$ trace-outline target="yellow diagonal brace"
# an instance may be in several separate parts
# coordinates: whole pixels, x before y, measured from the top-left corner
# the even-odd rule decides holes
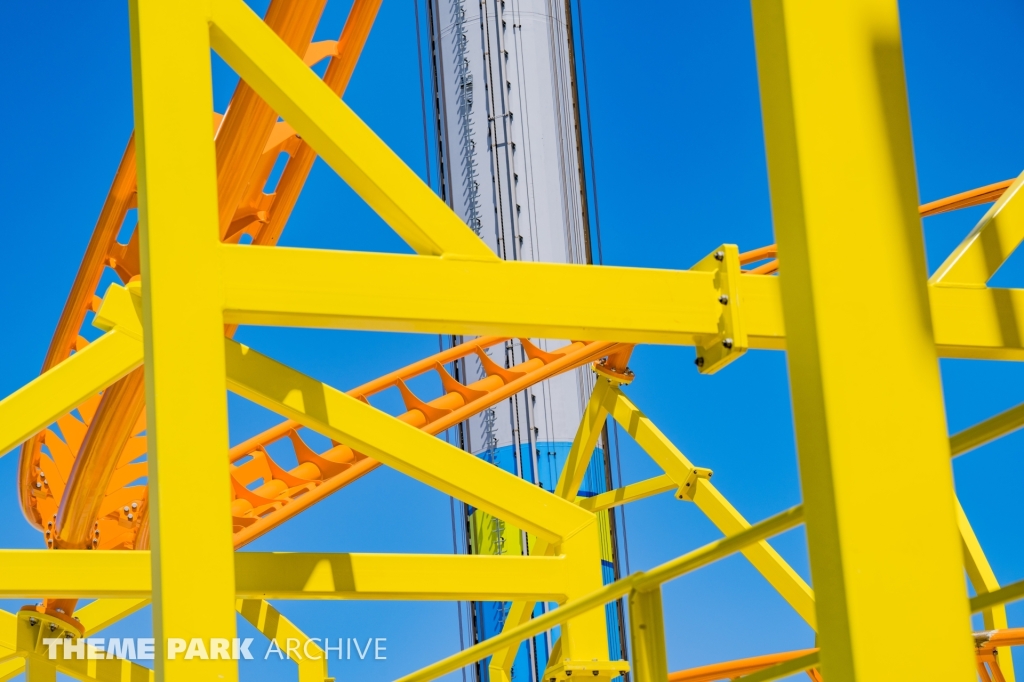
[[[785,316],[787,354],[811,568],[815,589],[823,678],[832,682],[908,679],[961,681],[976,680],[953,498],[953,486],[938,364],[928,305],[927,278],[896,0],[759,0],[752,3],[773,218],[784,274],[779,277]],[[900,647],[912,656],[894,656],[885,618],[897,610],[900,618]],[[849,273],[849,239],[871,246],[859,260],[855,278]],[[879,352],[865,352],[865,335],[871,335]],[[857,187],[857,201],[849,202],[850,187]]]
[[[17,655],[18,646],[17,639],[17,616],[0,608],[0,661],[3,661],[13,656]]]
[[[119,329],[114,329],[46,372],[0,402],[0,457],[91,397],[142,364],[143,345],[141,340]]]
[[[242,0],[213,0],[213,47],[264,100],[268,102],[337,173],[418,253],[436,255],[448,254],[487,260],[498,260],[496,256],[444,202],[366,125],[329,88]]]
[[[682,487],[693,467],[692,463],[675,446],[620,390],[616,389],[609,397],[612,416],[634,439],[637,443],[666,473],[674,482],[677,489]],[[766,540],[744,548],[743,554],[780,594],[812,628],[816,627],[814,592]],[[749,523],[707,479],[698,479],[694,503],[725,535],[731,535],[749,527]]]
[[[931,283],[946,286],[960,286],[983,287],[1024,239],[1024,198],[1020,197],[1020,189],[1024,183],[1023,172],[989,209],[970,233],[929,279]]]
[[[1012,432],[1024,426],[1024,405],[1023,403],[957,433],[950,437],[950,445],[951,455],[955,457],[988,443]]]
[[[629,484],[617,489],[586,498],[577,497],[575,502],[583,508],[595,512],[626,504],[665,492],[678,490],[679,486],[670,476],[663,474],[637,483]]]
[[[324,682],[328,677],[328,660],[323,650],[295,625],[270,604],[264,600],[255,599],[243,600],[236,601],[236,609],[244,618],[269,639],[276,639],[280,644],[292,639],[303,644],[300,650],[290,649],[285,645],[285,655],[297,664],[299,682]],[[291,658],[293,650],[299,658]]]
[[[98,599],[75,611],[75,615],[84,627],[86,636],[90,636],[110,625],[142,609],[150,603],[149,598],[135,599],[106,598],[108,599]]]
[[[133,0],[129,1],[137,155],[139,229],[145,340],[145,364],[154,635],[157,645],[155,666],[159,677],[170,682],[199,679],[237,680],[237,662],[229,660],[168,660],[163,649],[167,638],[234,638],[236,626],[230,476],[225,456],[228,444],[223,352],[224,322],[219,296],[221,277],[215,150],[211,133],[212,87],[209,0]],[[196,523],[197,501],[201,501],[202,523]]]
[[[962,506],[958,499],[956,503],[958,524],[964,555],[964,564],[969,578],[977,594],[987,594],[999,589],[1000,585]],[[998,604],[982,612],[985,630],[1004,629],[1008,627],[1006,610],[1004,604]],[[1006,682],[1014,682],[1015,678],[1011,647],[999,647],[999,665]]]
[[[292,419],[317,432],[335,439],[434,488],[494,515],[515,526],[552,542],[558,542],[569,537],[593,521],[592,514],[527,482],[337,390],[231,340],[224,339],[229,390]]]

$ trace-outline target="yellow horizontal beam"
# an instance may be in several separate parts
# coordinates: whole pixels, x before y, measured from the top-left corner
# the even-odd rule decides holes
[[[238,343],[225,338],[225,346],[228,388],[246,398],[296,421],[312,430],[339,441],[419,481],[551,542],[567,539],[593,521],[593,515],[581,508],[364,403]]]
[[[236,553],[236,594],[244,599],[340,599],[463,600],[495,601],[517,599],[560,601],[566,597],[569,577],[563,557],[442,555],[250,553]]]
[[[771,517],[734,535],[715,541],[645,572],[638,572],[614,582],[517,626],[503,630],[500,634],[404,677],[396,682],[425,682],[436,679],[482,659],[492,654],[559,625],[564,622],[618,599],[634,590],[643,591],[655,589],[663,583],[736,553],[749,545],[795,527],[803,522],[803,508],[798,506]]]
[[[488,334],[501,330],[502,335],[690,344],[695,334],[716,333],[720,308],[713,285],[713,273],[504,261],[485,262],[423,256],[223,245],[225,272],[225,318],[228,323],[331,327],[429,333]],[[512,279],[538,283],[547,294],[533,297],[523,306],[491,306],[488,291]],[[580,306],[581,299],[600,291],[602,306]],[[750,332],[756,336],[759,328],[752,320]]]
[[[661,475],[587,498],[576,498],[577,504],[588,511],[595,512],[626,504],[665,492],[678,490],[678,485],[667,475]]]
[[[280,599],[537,600],[560,601],[568,592],[569,572],[562,557],[360,554],[258,553],[240,552],[235,554],[236,596],[243,599]],[[0,575],[0,598],[87,598],[91,597],[116,598],[122,602],[148,599],[152,588],[149,551],[27,550],[0,550],[0,561],[5,569]],[[13,614],[0,614],[0,648],[10,648],[7,635]],[[89,617],[93,626],[101,620],[97,611]]]
[[[426,256],[226,245],[222,245],[225,268],[225,314],[227,323],[360,329],[429,333],[494,334],[552,338],[582,338],[629,342],[693,345],[695,336],[716,333],[721,308],[713,284],[714,273],[704,272],[520,262],[483,262]],[[1024,360],[1024,289],[976,289],[930,286],[931,304],[936,343],[942,357]],[[752,349],[784,349],[785,339],[778,277],[742,275],[740,279],[743,315]],[[537,296],[524,306],[506,307],[489,305],[488,292],[512,278],[544,283],[544,289],[560,295]],[[594,291],[601,292],[603,306],[580,306],[579,299]]]
[[[143,358],[143,345],[142,340],[116,328],[106,334],[0,401],[0,456],[5,454],[103,389],[142,364]]]
[[[24,658],[14,658],[0,662],[0,682],[6,682],[16,677],[24,672],[25,668],[25,662]]]
[[[609,395],[609,410],[612,416],[675,483],[676,488],[683,488],[694,466],[688,459],[626,395],[617,389]],[[817,620],[813,590],[767,541],[762,541],[745,548],[742,553],[749,561],[811,627],[816,628]],[[708,479],[696,479],[696,490],[693,500],[696,505],[726,537],[749,527],[748,522]]]
[[[28,550],[0,549],[0,564],[5,568],[0,574],[0,598],[10,599],[51,597],[56,598],[149,598],[151,590],[149,551],[77,550]]]

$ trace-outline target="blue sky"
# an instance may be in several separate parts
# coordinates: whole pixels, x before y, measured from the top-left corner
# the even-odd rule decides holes
[[[749,3],[652,2],[641,11],[607,0],[585,0],[583,8],[604,260],[610,264],[686,269],[721,243],[738,243],[743,250],[773,242]],[[0,255],[0,290],[6,313],[0,321],[0,395],[7,395],[35,376],[133,124],[126,3],[36,2],[7,7],[0,49],[0,90],[7,105],[5,151],[0,157],[0,184],[5,208]],[[921,202],[1016,176],[1024,166],[1024,136],[1018,132],[1024,89],[1018,66],[1024,59],[1024,6],[1009,0],[962,2],[914,0],[900,3]],[[713,378],[696,375],[690,348],[638,347],[632,365],[638,378],[627,392],[697,465],[714,468],[716,486],[752,521],[801,501],[784,353],[754,351]],[[737,556],[667,585],[664,592],[670,669],[813,645],[813,634],[743,559]],[[383,468],[250,546],[259,550],[450,552],[449,498]],[[336,676],[369,681],[392,679],[457,649],[456,609],[451,603],[280,603],[281,610],[312,634],[389,638],[387,662],[343,662]],[[425,169],[414,10],[407,0],[386,1],[345,100],[415,169]],[[353,386],[438,350],[434,336],[259,328],[241,330],[238,339],[341,389]],[[1018,488],[1024,479],[1023,434],[1017,434],[962,457],[954,463],[958,492],[1001,582],[1024,579],[1024,550],[1014,538],[1024,519]],[[406,252],[406,246],[320,161],[280,243],[288,246]],[[665,496],[634,504],[627,511],[630,568],[648,568],[715,538],[718,534],[693,506]],[[1024,367],[1009,363],[944,360],[941,368],[951,433],[1020,402]],[[0,547],[41,547],[40,536],[21,519],[14,488],[15,454],[0,459]],[[985,211],[979,207],[925,220],[929,266],[934,268]],[[261,409],[230,398],[232,442],[241,440],[276,420]],[[623,477],[634,481],[658,472],[625,436],[620,439]],[[802,530],[778,538],[775,546],[807,577]],[[350,3],[331,0],[316,37],[337,38]],[[222,112],[235,84],[229,68],[215,60],[215,106]],[[1024,266],[1015,255],[992,283],[1024,287]],[[273,679],[287,672],[287,666],[245,664],[249,679]],[[146,631],[148,610],[114,629],[124,634]],[[850,278],[855,281],[857,255],[873,247],[850,235]],[[1024,626],[1024,606],[1010,606],[1011,625]],[[865,352],[883,352],[881,336],[865,346]],[[885,368],[880,360],[879,391],[885,391]],[[600,298],[580,291],[580,306]],[[893,626],[906,625],[894,611]]]

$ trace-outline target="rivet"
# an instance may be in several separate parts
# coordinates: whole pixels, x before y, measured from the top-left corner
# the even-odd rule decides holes
[[[30,625],[34,627],[38,622],[38,620],[34,618],[30,617],[28,620]]]
[[[697,357],[694,362],[697,367],[703,367],[704,363],[704,358],[702,357]]]
[[[725,255],[724,251],[718,251],[714,253],[714,258],[719,261],[723,261],[725,256]]]
[[[56,624],[52,623],[50,623],[49,626],[50,631],[52,632],[56,631],[57,627]]]
[[[729,296],[724,294],[719,297],[719,302],[723,305],[727,305],[729,301]]]
[[[733,346],[733,339],[729,338],[727,338],[723,340],[722,345],[727,349],[731,349]]]

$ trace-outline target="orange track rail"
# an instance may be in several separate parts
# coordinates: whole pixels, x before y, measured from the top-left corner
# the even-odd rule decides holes
[[[922,218],[956,210],[996,201],[1013,183],[1016,179],[1009,179],[921,205],[919,211]],[[741,265],[747,265],[767,261],[747,271],[750,274],[762,274],[767,275],[776,273],[780,267],[777,258],[777,244],[771,245],[740,254]]]
[[[722,682],[760,671],[764,669],[819,651],[815,648],[767,655],[704,666],[668,674],[667,682]],[[977,670],[982,682],[1006,682],[998,663],[997,648],[1024,645],[1024,627],[975,633],[976,658]],[[823,682],[823,678],[817,668],[806,671],[809,678],[815,682]]]

